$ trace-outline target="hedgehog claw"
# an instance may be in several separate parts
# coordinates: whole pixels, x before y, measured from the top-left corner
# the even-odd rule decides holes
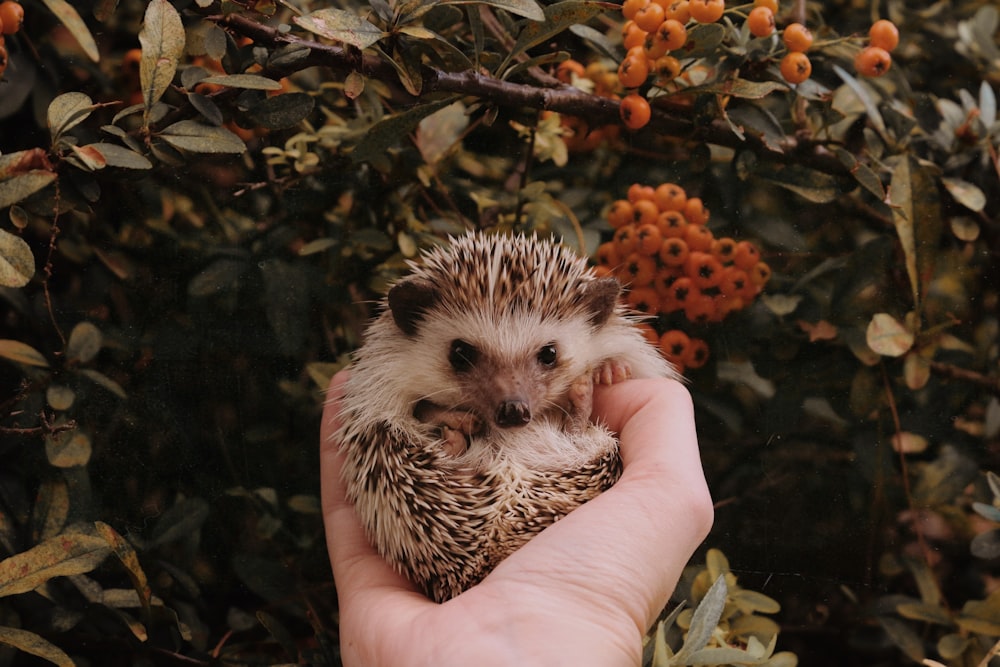
[[[632,373],[630,365],[619,359],[609,359],[601,363],[593,372],[593,383],[610,385],[625,381],[631,377]]]

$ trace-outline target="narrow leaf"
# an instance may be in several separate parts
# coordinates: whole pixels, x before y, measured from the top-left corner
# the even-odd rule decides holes
[[[27,551],[14,555],[0,562],[0,597],[18,594],[31,591],[54,577],[75,575],[90,572],[102,562],[110,552],[105,539],[81,532],[67,532],[49,539]]]
[[[372,126],[364,137],[357,145],[351,155],[352,161],[358,163],[372,160],[383,157],[389,148],[399,143],[414,130],[423,119],[451,104],[454,100],[450,98],[432,103],[419,105],[403,113],[392,116],[381,121]]]
[[[526,24],[518,35],[516,42],[507,56],[501,68],[501,72],[511,60],[530,48],[548,40],[573,25],[585,23],[594,17],[609,9],[621,9],[618,5],[610,3],[581,0],[566,0],[549,5],[544,8],[544,20],[538,20]]]
[[[367,48],[386,36],[386,33],[370,22],[351,11],[332,8],[324,8],[305,15],[293,17],[293,21],[300,26],[308,31],[326,38],[349,44],[361,49]]]
[[[281,90],[281,84],[272,79],[258,75],[250,74],[238,74],[234,75],[213,75],[200,80],[199,83],[216,84],[234,88],[261,90]]]
[[[712,585],[693,613],[690,628],[683,646],[675,657],[675,664],[687,664],[685,660],[706,646],[717,626],[726,603],[727,593],[727,587],[724,575],[720,575]]]
[[[547,17],[538,3],[533,0],[445,0],[444,2],[434,3],[441,5],[481,4],[504,10],[510,13],[530,19],[534,21],[545,21]]]
[[[114,144],[99,142],[100,143],[90,144],[83,148],[89,148],[98,152],[103,156],[105,161],[108,166],[122,168],[143,170],[152,168],[152,163],[144,156],[130,149]]]
[[[135,549],[118,533],[110,525],[97,521],[95,525],[98,535],[105,539],[114,554],[125,568],[142,605],[144,609],[148,611],[152,595],[145,573],[141,567]]]
[[[890,192],[893,220],[904,254],[906,270],[910,280],[914,304],[919,304],[919,280],[916,256],[916,243],[914,229],[913,193],[911,189],[910,168],[910,161],[907,156],[903,156],[893,173]]]
[[[94,62],[98,62],[100,58],[99,50],[93,37],[86,25],[74,7],[64,0],[42,0],[48,8],[57,17],[77,41],[86,55]]]
[[[26,344],[15,340],[5,339],[0,341],[0,356],[15,362],[31,366],[40,367],[49,367],[48,362],[44,356],[34,348]]]
[[[0,627],[0,643],[45,660],[60,667],[75,667],[75,663],[66,653],[37,634],[26,630],[9,627]]]

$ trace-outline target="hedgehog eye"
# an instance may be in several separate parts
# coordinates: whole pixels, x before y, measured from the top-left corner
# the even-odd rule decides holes
[[[480,352],[471,344],[461,339],[456,339],[451,342],[448,358],[449,362],[454,370],[461,372],[470,370],[477,360]]]
[[[553,343],[549,343],[540,348],[537,354],[538,361],[543,365],[548,367],[552,367],[556,364],[558,356],[556,345]]]

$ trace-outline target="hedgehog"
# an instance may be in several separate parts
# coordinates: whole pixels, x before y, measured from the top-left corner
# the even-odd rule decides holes
[[[411,272],[390,288],[355,357],[341,406],[341,430],[335,435],[345,456],[342,472],[347,494],[378,552],[431,598],[442,603],[481,581],[499,562],[546,527],[611,486],[622,473],[616,436],[590,419],[593,384],[621,382],[630,377],[677,377],[676,372],[636,327],[638,320],[620,303],[621,285],[613,278],[596,276],[579,255],[560,243],[535,236],[469,233],[424,253],[420,262],[410,262]]]

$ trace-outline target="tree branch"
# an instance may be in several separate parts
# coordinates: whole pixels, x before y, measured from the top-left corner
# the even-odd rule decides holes
[[[593,127],[620,123],[619,100],[592,95],[568,85],[545,87],[505,81],[472,71],[450,72],[424,66],[422,72],[422,88],[419,97],[406,96],[401,101],[414,104],[436,93],[456,93],[472,96],[501,107],[547,110],[583,118]],[[764,160],[807,167],[832,175],[848,175],[847,169],[817,141],[790,135],[779,151],[748,131],[744,139],[739,138],[724,120],[717,119],[704,123],[654,106],[651,122],[638,136],[648,132],[738,149],[750,149]],[[260,44],[274,48],[295,44],[310,50],[309,55],[292,66],[267,68],[261,74],[275,78],[281,78],[309,66],[323,66],[345,75],[355,70],[367,77],[387,82],[397,80],[397,74],[391,65],[379,57],[303,38],[271,28],[239,15],[233,14],[215,19],[223,26]]]

